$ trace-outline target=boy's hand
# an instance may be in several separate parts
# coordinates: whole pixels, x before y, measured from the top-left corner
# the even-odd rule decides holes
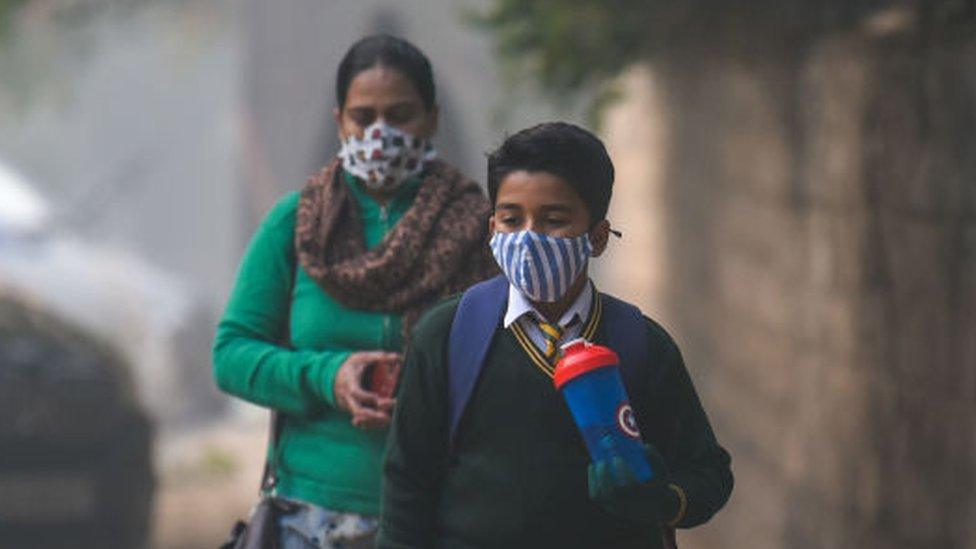
[[[679,502],[676,495],[666,482],[669,476],[663,457],[651,445],[645,445],[645,451],[654,475],[648,482],[643,483],[638,480],[629,464],[621,458],[617,457],[612,460],[590,463],[588,471],[589,496],[611,514],[648,527],[656,528],[674,519],[678,512]]]
[[[340,367],[335,377],[333,389],[336,402],[340,408],[349,412],[353,416],[351,420],[354,426],[362,428],[383,428],[389,425],[391,418],[391,413],[395,400],[391,398],[386,398],[363,388],[362,382],[363,374],[367,366],[373,363],[383,361],[400,361],[399,354],[380,351],[362,351],[352,353]]]

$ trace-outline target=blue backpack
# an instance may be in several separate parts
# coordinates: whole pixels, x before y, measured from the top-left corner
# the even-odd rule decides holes
[[[470,287],[463,295],[456,311],[450,333],[448,355],[449,424],[449,444],[453,452],[458,429],[466,407],[472,395],[487,355],[506,310],[509,284],[505,276],[499,276]],[[646,381],[651,370],[648,364],[648,344],[643,316],[637,307],[605,294],[599,294],[603,307],[603,321],[608,346],[616,352],[621,360],[621,373],[643,434],[651,432],[646,399],[637,388],[647,386]]]

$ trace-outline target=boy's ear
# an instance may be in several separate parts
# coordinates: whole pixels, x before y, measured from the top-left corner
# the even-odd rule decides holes
[[[488,219],[488,238],[490,239],[494,233],[495,231],[495,217],[493,213]]]
[[[596,224],[589,233],[590,242],[593,248],[591,255],[593,257],[599,257],[607,248],[610,232],[610,224],[608,220],[604,219]]]

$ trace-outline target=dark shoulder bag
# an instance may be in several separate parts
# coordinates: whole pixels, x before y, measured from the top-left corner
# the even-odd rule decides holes
[[[272,410],[269,438],[269,456],[265,464],[261,482],[259,501],[252,509],[248,521],[239,520],[234,524],[227,540],[221,545],[219,549],[277,549],[279,545],[278,517],[280,513],[286,513],[293,510],[294,504],[273,496],[276,483],[277,445],[280,433],[281,422],[279,413]]]
[[[220,545],[218,549],[278,549],[280,538],[277,518],[280,514],[292,512],[296,508],[294,503],[278,498],[273,494],[277,483],[277,472],[278,447],[281,431],[282,418],[280,413],[271,409],[268,444],[268,455],[263,470],[259,492],[259,500],[252,509],[248,521],[238,520],[232,528],[227,540]],[[289,293],[289,310],[286,316],[286,327],[283,339],[286,346],[291,346],[290,333],[290,313],[294,290]],[[296,265],[292,263],[291,282],[294,286]]]

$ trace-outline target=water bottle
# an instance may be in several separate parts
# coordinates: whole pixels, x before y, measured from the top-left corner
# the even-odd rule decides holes
[[[619,369],[619,356],[611,349],[588,342],[584,339],[576,339],[562,346],[564,354],[554,370],[554,386],[561,392],[584,439],[591,458],[595,462],[620,457],[628,463],[639,481],[646,482],[653,477],[653,472],[646,457],[635,415],[624,387]]]

